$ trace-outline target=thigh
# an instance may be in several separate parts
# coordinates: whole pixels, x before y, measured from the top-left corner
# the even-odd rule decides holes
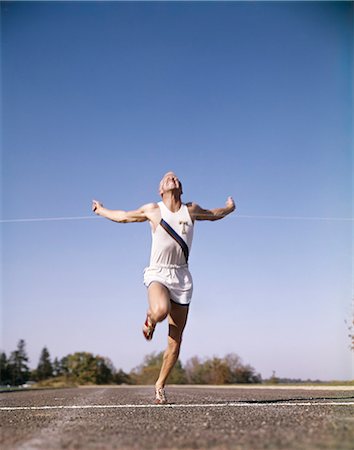
[[[150,308],[154,310],[157,309],[165,309],[167,313],[170,311],[170,305],[171,305],[169,292],[167,288],[159,282],[153,281],[148,288],[148,299]]]
[[[189,306],[185,306],[179,305],[171,301],[171,309],[168,317],[169,327],[169,337],[177,342],[181,342],[182,338],[183,331],[185,327],[187,320],[189,310]]]

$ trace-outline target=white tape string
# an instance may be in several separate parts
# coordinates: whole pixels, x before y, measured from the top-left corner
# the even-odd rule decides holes
[[[261,219],[282,220],[303,220],[324,221],[354,221],[354,218],[329,217],[322,217],[300,216],[265,216],[259,215],[261,216],[251,215],[239,215],[235,217],[238,217],[244,219]]]
[[[0,223],[7,223],[28,222],[36,222],[55,221],[62,221],[79,220],[83,220],[98,219],[102,217],[96,216],[76,216],[68,217],[62,216],[64,217],[52,217],[34,218],[30,218],[8,219],[0,219]]]

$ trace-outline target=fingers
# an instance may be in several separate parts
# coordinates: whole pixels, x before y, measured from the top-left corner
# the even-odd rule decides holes
[[[92,211],[95,212],[96,212],[97,209],[101,206],[102,206],[102,204],[96,200],[92,200]]]
[[[229,196],[226,203],[227,205],[228,206],[232,208],[234,211],[235,207],[235,203],[232,197],[230,196]]]

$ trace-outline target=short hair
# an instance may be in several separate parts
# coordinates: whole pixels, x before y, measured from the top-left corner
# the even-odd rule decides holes
[[[159,184],[159,195],[161,196],[164,194],[160,191],[162,191],[162,184],[164,179],[167,175],[171,173],[175,175],[178,178],[180,186],[180,191],[181,195],[183,194],[183,190],[181,181],[179,179],[173,171],[169,171],[165,173]]]

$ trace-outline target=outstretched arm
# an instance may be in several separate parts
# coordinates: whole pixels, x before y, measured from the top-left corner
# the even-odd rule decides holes
[[[213,221],[218,220],[223,218],[232,212],[236,209],[235,203],[232,197],[228,197],[226,202],[225,207],[221,208],[209,209],[211,210],[201,208],[200,206],[194,203],[188,205],[189,210],[192,220],[206,220]]]
[[[115,210],[111,210],[104,207],[99,201],[93,200],[92,205],[92,211],[98,215],[106,218],[113,221],[121,223],[146,222],[149,219],[148,214],[152,207],[152,204],[144,205],[136,210],[131,211]]]

